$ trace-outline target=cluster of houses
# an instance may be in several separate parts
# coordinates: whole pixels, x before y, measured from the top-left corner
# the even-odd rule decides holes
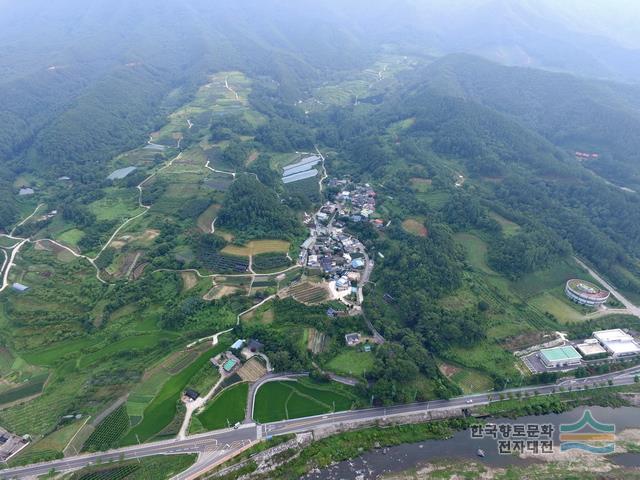
[[[365,248],[358,239],[343,232],[341,228],[335,227],[328,231],[323,231],[320,235],[310,237],[302,244],[299,258],[299,262],[309,268],[319,270],[330,279],[330,286],[339,292],[355,293],[356,286],[360,279],[362,271],[366,266]]]
[[[376,193],[368,183],[362,184],[352,183],[346,179],[330,179],[327,185],[331,188],[339,190],[331,204],[336,208],[339,217],[343,217],[348,216],[351,221],[356,222],[366,221],[375,213],[376,205]]]

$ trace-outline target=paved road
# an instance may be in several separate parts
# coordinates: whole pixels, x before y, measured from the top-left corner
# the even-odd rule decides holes
[[[640,308],[635,305],[620,293],[610,284],[602,278],[599,274],[589,267],[583,262],[576,257],[574,258],[578,264],[588,271],[589,274],[597,281],[608,290],[610,291],[612,295],[626,307],[630,314],[640,318]]]
[[[99,453],[76,456],[59,460],[4,470],[0,474],[1,479],[22,479],[44,474],[54,468],[58,471],[63,471],[77,469],[98,462],[116,461],[121,458],[128,459],[163,454],[199,453],[211,465],[234,451],[238,451],[249,442],[253,442],[267,435],[280,435],[303,432],[342,423],[382,419],[394,416],[421,413],[446,409],[472,407],[498,401],[498,393],[483,393],[444,400],[436,400],[427,402],[333,413],[260,425],[253,423],[246,423],[236,430],[232,429],[219,430],[190,436],[182,440],[170,440],[145,444]],[[519,388],[501,391],[501,394],[535,392],[540,395],[551,394],[558,391],[560,386],[566,389],[570,387],[575,390],[582,389],[585,385],[599,387],[611,380],[614,386],[634,384],[634,376],[640,373],[640,366],[635,366],[623,371],[579,379],[568,379],[557,384]]]

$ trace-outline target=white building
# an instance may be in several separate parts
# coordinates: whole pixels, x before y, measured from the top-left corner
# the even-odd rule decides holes
[[[640,354],[640,346],[632,336],[619,329],[612,329],[610,330],[597,331],[593,333],[593,337],[598,340],[603,347],[608,352],[614,357],[620,357]]]

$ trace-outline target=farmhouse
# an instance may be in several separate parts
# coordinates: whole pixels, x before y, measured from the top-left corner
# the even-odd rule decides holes
[[[610,329],[612,330],[597,331],[593,333],[593,337],[598,340],[604,349],[614,357],[621,357],[640,354],[640,346],[632,336],[619,329]]]
[[[238,339],[232,344],[230,348],[233,350],[239,350],[243,348],[246,342],[244,341],[246,340]]]
[[[547,367],[552,368],[570,366],[574,366],[581,363],[581,355],[571,346],[561,346],[563,347],[558,347],[540,350],[540,357],[542,361]]]
[[[18,193],[19,196],[25,196],[32,195],[35,193],[34,189],[33,189],[29,187],[21,187]]]
[[[187,388],[184,393],[184,397],[187,401],[191,402],[196,400],[200,395],[198,392],[190,388]]]

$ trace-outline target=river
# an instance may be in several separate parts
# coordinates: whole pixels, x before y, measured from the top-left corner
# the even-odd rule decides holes
[[[490,438],[476,439],[471,437],[471,430],[456,432],[452,438],[445,440],[431,440],[410,444],[405,444],[363,453],[360,457],[335,464],[322,471],[309,474],[302,478],[310,480],[373,480],[387,474],[400,472],[420,467],[432,461],[444,460],[481,462],[488,467],[524,466],[544,461],[532,457],[524,458],[514,455],[499,454],[497,440]],[[595,419],[603,423],[614,424],[618,433],[626,429],[640,429],[640,408],[628,407],[618,408],[588,407]],[[554,448],[558,450],[559,425],[564,423],[569,424],[574,423],[580,419],[585,409],[581,407],[561,414],[555,414],[521,417],[517,419],[507,419],[487,420],[499,424],[507,423],[518,424],[554,424]],[[640,453],[623,453],[609,456],[611,462],[622,467],[640,467]],[[478,449],[483,449],[486,455],[483,459],[477,456]]]

